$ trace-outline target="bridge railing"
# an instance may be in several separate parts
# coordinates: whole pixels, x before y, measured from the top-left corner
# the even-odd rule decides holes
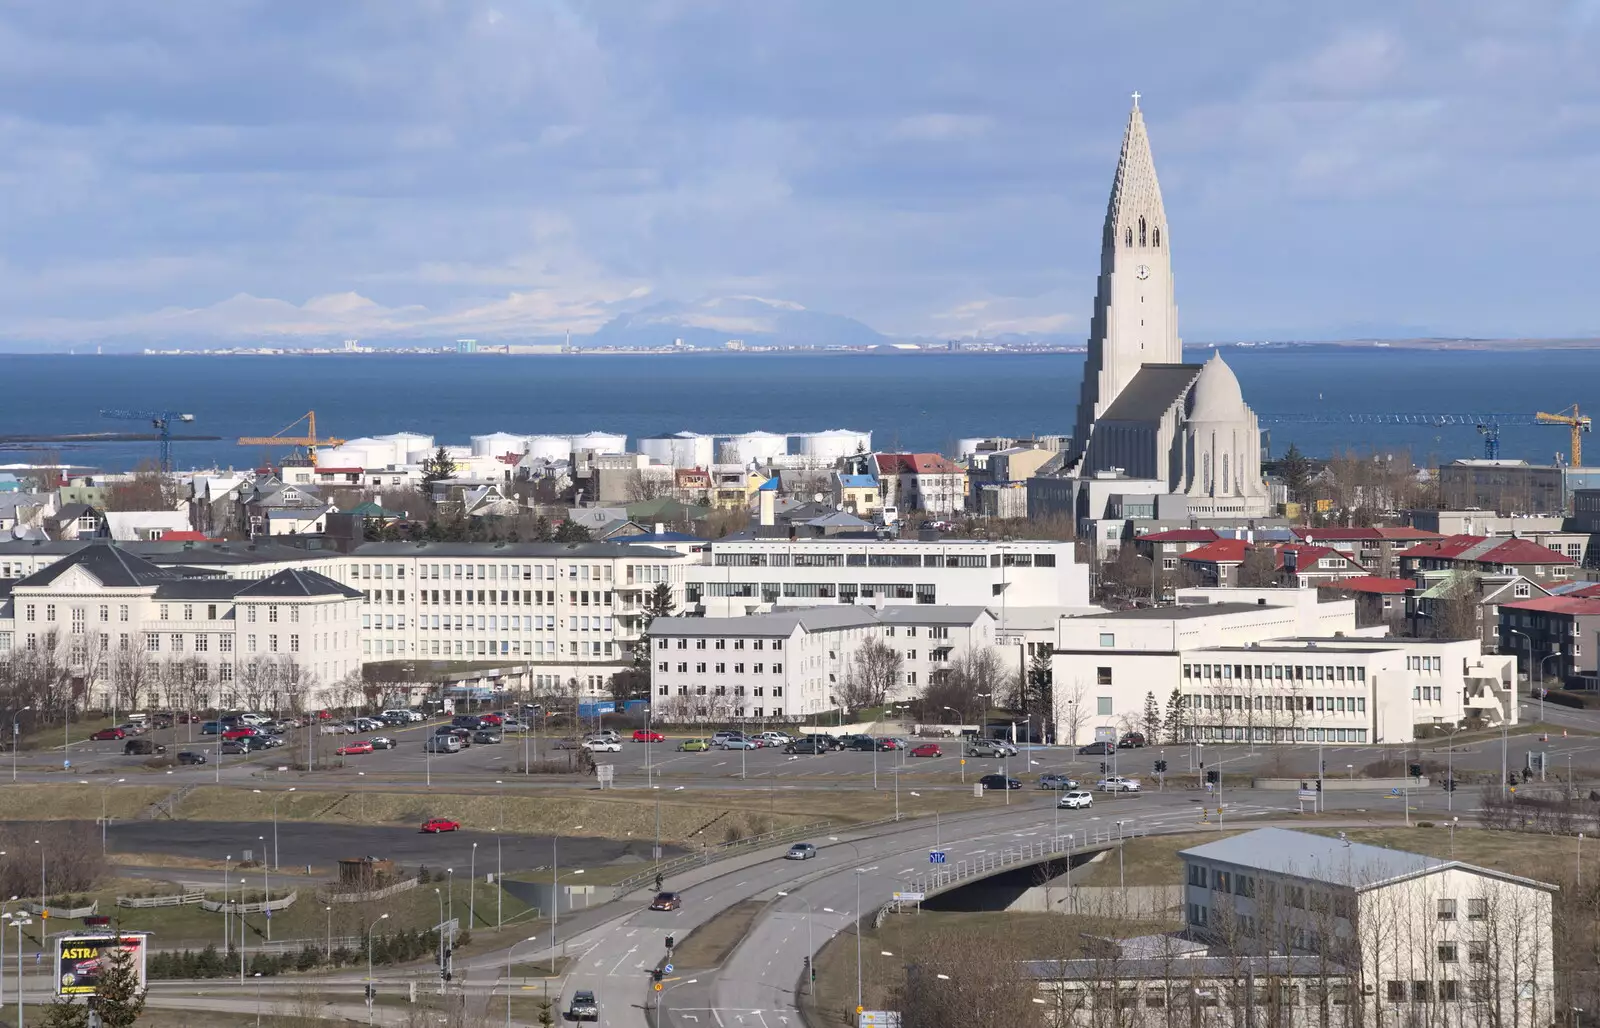
[[[1009,847],[946,865],[936,865],[934,869],[907,881],[902,890],[927,895],[948,889],[964,881],[987,876],[1009,867],[1031,864],[1056,856],[1068,856],[1086,849],[1094,849],[1115,845],[1126,839],[1147,835],[1149,830],[1135,819],[1131,819],[1036,841]]]

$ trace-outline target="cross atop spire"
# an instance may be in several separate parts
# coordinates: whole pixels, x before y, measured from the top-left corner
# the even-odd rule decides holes
[[[1136,109],[1139,105],[1139,101],[1141,94],[1136,89],[1132,94],[1133,105]]]

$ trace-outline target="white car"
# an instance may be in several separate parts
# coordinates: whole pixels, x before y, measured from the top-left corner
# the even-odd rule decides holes
[[[620,742],[602,737],[592,737],[585,740],[581,747],[592,752],[620,752],[622,747]]]
[[[758,737],[762,742],[764,746],[771,747],[780,747],[785,745],[794,740],[785,733],[778,731],[766,731],[761,733]]]
[[[1078,809],[1091,808],[1093,804],[1093,798],[1089,792],[1081,790],[1073,790],[1062,795],[1058,802],[1058,807],[1065,809]]]
[[[1113,775],[1102,779],[1095,785],[1097,789],[1104,792],[1139,792],[1140,784],[1137,779],[1128,778]]]

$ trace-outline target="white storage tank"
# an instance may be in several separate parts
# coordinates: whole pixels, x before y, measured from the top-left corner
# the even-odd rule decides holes
[[[346,455],[349,463],[342,466],[385,467],[393,462],[393,445],[369,436],[348,440],[336,449],[342,454]],[[323,453],[319,453],[318,463],[330,466],[341,466],[331,463]]]
[[[336,447],[322,447],[317,450],[317,459],[319,466],[326,468],[365,468],[369,466],[366,450],[359,448],[351,448],[347,444]]]
[[[401,464],[414,463],[433,455],[435,448],[434,436],[411,432],[400,432],[376,437],[378,442],[390,444],[392,456],[392,463]]]
[[[797,435],[797,452],[802,455],[826,461],[833,461],[860,452],[872,452],[871,432],[840,429]]]
[[[588,450],[604,453],[619,453],[626,452],[626,436],[601,432],[590,432],[571,436],[571,447],[573,451]]]
[[[786,455],[788,451],[788,436],[761,431],[757,431],[729,437],[724,445],[723,458],[726,462],[747,465],[768,463],[775,458]]]
[[[572,438],[567,436],[537,435],[529,437],[528,452],[535,458],[551,461],[565,461],[570,458],[572,449]]]
[[[714,440],[712,436],[687,431],[683,431],[667,436],[659,436],[639,440],[639,451],[653,460],[675,468],[709,468],[714,459]]]
[[[530,441],[528,436],[501,432],[472,436],[470,440],[472,453],[477,456],[486,456],[497,457],[509,454],[521,455],[527,450]]]
[[[987,441],[986,438],[980,437],[958,439],[955,456],[957,460],[968,458],[979,450],[981,444]]]

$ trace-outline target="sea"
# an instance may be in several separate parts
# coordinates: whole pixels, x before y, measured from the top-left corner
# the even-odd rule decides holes
[[[219,439],[174,442],[174,464],[181,468],[248,468],[285,455],[235,443],[240,435],[270,435],[314,409],[320,434],[349,438],[413,430],[451,444],[496,431],[535,434],[607,431],[638,437],[686,430],[711,434],[763,431],[790,433],[843,428],[872,431],[875,448],[951,452],[958,438],[1071,433],[1084,358],[1080,353],[770,353],[508,355],[0,355],[0,465],[52,459],[104,470],[128,469],[156,455],[154,442],[12,442],[4,437],[144,430],[140,423],[104,419],[101,409],[171,410],[195,415],[180,431]],[[1533,424],[1532,413],[1590,406],[1588,389],[1600,381],[1600,350],[1433,350],[1368,347],[1227,348],[1223,352],[1262,423],[1272,455],[1293,444],[1312,456],[1349,452],[1409,455],[1419,463],[1483,454],[1483,439],[1472,425],[1372,424],[1338,420],[1349,414],[1513,413],[1501,429],[1501,455],[1546,464],[1570,445],[1565,428]],[[1204,360],[1210,352],[1190,348],[1185,359]]]

